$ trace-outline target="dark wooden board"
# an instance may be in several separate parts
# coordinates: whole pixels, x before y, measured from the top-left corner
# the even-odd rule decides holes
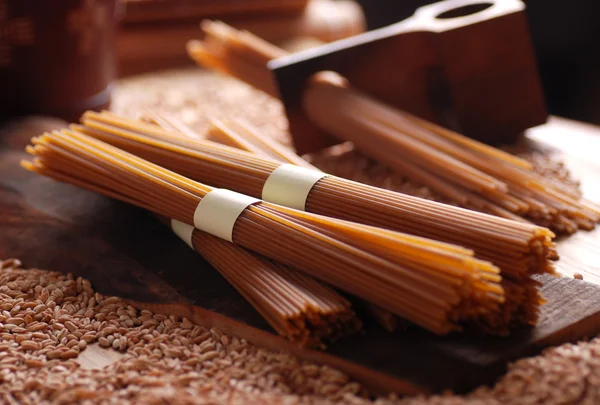
[[[153,302],[187,302],[215,311],[259,328],[268,330],[268,326],[231,286],[198,255],[191,251],[148,213],[79,189],[30,174],[19,167],[19,160],[27,156],[22,150],[29,138],[53,126],[60,126],[61,122],[30,119],[0,129],[0,258],[19,257],[29,266],[74,273],[89,278],[98,291],[140,301]],[[491,382],[503,372],[508,361],[534,353],[544,346],[594,335],[600,331],[600,287],[587,282],[566,278],[545,277],[543,291],[550,302],[543,308],[541,320],[536,327],[519,331],[507,339],[468,335],[457,335],[441,338],[416,328],[403,332],[390,334],[373,325],[368,325],[366,333],[340,341],[329,348],[330,353],[396,377],[408,379],[436,391],[449,388],[462,392],[483,383]]]

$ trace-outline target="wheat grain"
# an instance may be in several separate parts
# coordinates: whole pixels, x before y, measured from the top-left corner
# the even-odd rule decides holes
[[[550,349],[541,356],[520,360],[512,366],[509,373],[493,388],[482,388],[465,397],[446,395],[400,399],[392,396],[371,401],[364,399],[364,389],[338,370],[303,362],[288,355],[266,351],[216,329],[207,330],[185,319],[179,320],[145,311],[138,312],[119,299],[95,294],[88,283],[83,280],[75,282],[68,276],[33,269],[26,271],[0,261],[0,289],[10,282],[17,282],[19,294],[29,294],[29,298],[15,298],[8,295],[0,295],[0,305],[8,311],[19,308],[12,318],[24,318],[26,310],[41,316],[39,320],[31,322],[22,334],[13,334],[14,329],[0,332],[0,403],[62,404],[71,403],[94,404],[252,404],[324,404],[341,403],[353,405],[500,405],[569,403],[574,404],[594,404],[600,401],[600,340]],[[74,359],[92,343],[108,343],[108,335],[124,353],[120,360],[102,369],[92,370],[82,369]],[[132,321],[139,321],[136,327],[123,327],[118,320],[94,321],[96,315],[109,305],[116,305],[106,314],[126,313]],[[47,291],[51,296],[56,288],[62,290],[65,304],[46,305],[39,299],[42,292],[51,282],[55,286]],[[64,344],[57,338],[62,332],[69,332],[69,322],[76,326],[76,330],[64,336]],[[171,331],[167,334],[158,332],[161,327]]]

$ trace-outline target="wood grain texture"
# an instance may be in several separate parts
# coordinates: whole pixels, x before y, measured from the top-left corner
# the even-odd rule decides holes
[[[181,315],[192,316],[195,310],[190,304],[215,311],[255,328],[237,330],[240,336],[255,340],[256,329],[270,330],[265,322],[222,277],[150,215],[140,210],[79,189],[30,174],[19,167],[19,160],[26,156],[22,150],[28,138],[63,123],[41,119],[30,119],[2,128],[0,136],[0,257],[21,257],[26,265],[73,273],[90,279],[100,293],[118,295],[131,300],[153,303],[185,303],[167,307],[171,311],[182,311]],[[331,345],[329,353],[364,367],[377,370],[407,389],[404,378],[435,391],[450,388],[460,392],[492,381],[504,371],[508,361],[537,352],[542,347],[597,334],[600,330],[600,287],[588,282],[565,278],[543,277],[543,291],[549,301],[543,308],[538,326],[517,331],[510,338],[496,338],[470,334],[459,334],[441,338],[417,328],[391,334],[372,324],[368,324],[364,335],[357,335]],[[572,238],[559,246],[559,252],[572,261],[575,268],[584,264],[568,253],[582,245],[587,252],[591,241],[598,233],[579,233],[582,243]],[[570,135],[578,131],[561,125],[563,121],[552,122],[533,131],[531,137],[543,141],[545,132],[551,133],[557,127],[566,134],[556,142],[569,143]],[[600,143],[600,128],[585,128],[590,137],[583,144],[587,150]],[[576,172],[588,188],[600,184],[597,177]],[[83,361],[92,368],[106,360],[101,352]],[[212,327],[212,317],[200,316],[195,320]],[[308,358],[313,355],[297,351],[298,356]],[[588,272],[593,273],[593,262]]]

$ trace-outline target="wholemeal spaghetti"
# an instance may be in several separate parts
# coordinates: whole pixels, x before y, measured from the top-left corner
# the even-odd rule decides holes
[[[550,259],[556,256],[552,241],[553,233],[547,229],[531,224],[508,220],[382,189],[327,175],[313,185],[306,197],[304,209],[309,212],[385,228],[464,246],[475,251],[478,257],[494,262],[502,271],[507,300],[501,324],[534,322],[541,299],[536,289],[537,283],[530,278],[534,274],[554,272]],[[191,178],[260,198],[267,181],[282,164],[274,160],[208,141],[185,139],[178,133],[165,130],[156,125],[117,116],[109,112],[99,113],[88,112],[82,119],[83,125],[73,127],[100,140],[110,143]]]
[[[574,233],[578,228],[591,230],[600,219],[600,208],[584,199],[569,187],[536,174],[528,162],[381,103],[354,89],[339,75],[329,72],[317,75],[308,83],[303,96],[304,111],[313,122],[330,133],[352,142],[362,152],[387,165],[409,179],[426,186],[440,195],[464,207],[519,221],[527,220],[563,233]],[[191,41],[188,46],[189,53],[198,63],[235,76],[272,95],[277,95],[276,87],[266,65],[271,59],[285,56],[286,52],[246,32],[236,30],[220,22],[203,21],[202,27],[205,33],[204,41]]]
[[[27,150],[34,155],[34,160],[21,162],[25,168],[43,175],[89,189],[134,204],[158,214],[210,232],[241,246],[310,275],[384,308],[435,333],[443,334],[459,329],[466,324],[475,324],[492,331],[500,331],[505,325],[496,324],[504,297],[498,268],[490,263],[473,257],[473,252],[462,247],[372,227],[315,215],[279,206],[225,190],[206,186],[73,129],[65,129],[35,137]],[[214,221],[213,214],[222,214],[221,202],[228,207],[236,203],[239,210],[225,236],[208,226]],[[198,233],[194,231],[190,244],[199,245]]]

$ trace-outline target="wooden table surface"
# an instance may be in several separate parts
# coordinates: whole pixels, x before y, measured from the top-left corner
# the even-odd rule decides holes
[[[147,302],[186,302],[210,309],[261,329],[269,330],[268,325],[221,276],[149,214],[140,210],[73,187],[33,175],[20,168],[19,161],[28,156],[22,151],[30,137],[64,124],[58,120],[30,117],[0,127],[0,258],[19,257],[28,266],[73,273],[90,279],[99,292]],[[508,339],[486,338],[466,334],[440,338],[415,328],[403,333],[388,334],[374,325],[367,325],[366,335],[355,336],[332,345],[329,349],[331,353],[398,378],[407,378],[432,390],[451,388],[461,392],[492,380],[503,372],[508,361],[535,352],[541,347],[600,332],[600,232],[581,232],[559,243],[559,270],[568,277],[575,272],[583,274],[584,282],[570,278],[545,278],[544,294],[552,297],[535,328],[518,331]],[[528,137],[561,155],[576,177],[580,178],[586,196],[600,203],[600,167],[596,155],[600,149],[600,128],[552,117],[547,124],[529,131]]]

